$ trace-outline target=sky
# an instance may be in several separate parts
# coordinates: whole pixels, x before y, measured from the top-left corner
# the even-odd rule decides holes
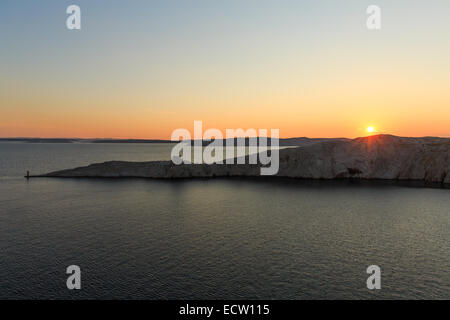
[[[450,0],[344,0],[193,0],[189,1],[111,0],[0,0],[0,137],[32,137],[131,138],[168,139],[176,128],[185,128],[192,131],[194,119],[203,121],[203,128],[280,129],[280,137],[355,137],[367,135],[366,128],[373,125],[377,133],[386,133],[404,136],[450,136]],[[66,8],[73,3],[81,7],[81,30],[67,30],[66,25]],[[382,30],[367,30],[368,5],[377,5],[381,8]]]

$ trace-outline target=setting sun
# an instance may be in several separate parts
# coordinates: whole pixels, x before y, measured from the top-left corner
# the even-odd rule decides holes
[[[366,131],[369,133],[371,133],[375,132],[375,128],[372,126],[368,126],[370,127],[367,127]]]

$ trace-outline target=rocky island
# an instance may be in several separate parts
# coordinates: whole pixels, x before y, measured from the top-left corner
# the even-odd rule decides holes
[[[353,139],[312,139],[302,138],[280,141],[280,145],[292,144],[297,147],[280,150],[279,170],[276,176],[307,179],[343,179],[347,178],[360,179],[416,180],[446,184],[450,184],[450,139],[434,137],[412,138],[400,137],[389,135],[376,135]],[[246,164],[234,164],[230,165],[220,164],[186,164],[176,165],[169,161],[135,162],[111,161],[78,168],[48,173],[40,177],[135,177],[167,179],[172,178],[192,178],[246,176],[260,176],[260,165]]]

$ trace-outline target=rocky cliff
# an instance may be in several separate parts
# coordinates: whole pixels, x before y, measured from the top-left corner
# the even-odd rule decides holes
[[[323,179],[357,178],[364,179],[420,180],[428,182],[450,183],[450,139],[430,137],[418,138],[407,138],[388,135],[377,135],[368,137],[353,139],[325,139],[294,148],[280,150],[280,164],[278,176],[298,178]],[[189,164],[175,165],[170,161],[144,162],[126,162],[113,161],[84,167],[54,172],[44,175],[48,177],[137,177],[160,178],[185,178],[225,176],[260,176],[260,165],[243,164],[223,165]]]

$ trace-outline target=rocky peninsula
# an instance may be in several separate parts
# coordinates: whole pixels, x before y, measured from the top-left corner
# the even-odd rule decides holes
[[[353,139],[309,139],[305,138],[289,139],[292,145],[297,147],[280,150],[279,172],[276,176],[307,179],[343,179],[347,178],[360,179],[417,180],[429,182],[450,184],[450,139],[434,137],[411,138],[388,135],[376,135]],[[51,172],[40,177],[135,177],[167,179],[172,178],[188,178],[260,176],[260,165],[246,164],[186,164],[176,165],[169,161],[135,162],[111,161],[73,169]],[[280,141],[280,145],[286,145],[286,141]]]

